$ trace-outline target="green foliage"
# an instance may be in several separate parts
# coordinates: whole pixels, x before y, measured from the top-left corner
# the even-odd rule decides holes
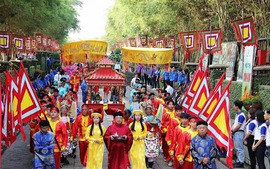
[[[121,54],[121,50],[118,48],[117,47],[114,51],[115,54]]]
[[[230,105],[231,109],[230,112],[231,118],[234,118],[236,113],[236,112],[233,108],[234,103],[232,103],[236,100],[239,100],[240,96],[241,98],[242,92],[242,84],[241,82],[233,81],[232,82],[230,86]],[[223,84],[223,89],[228,83],[228,81],[224,81]]]
[[[226,70],[227,69],[210,69],[210,84],[211,88],[215,88],[214,87],[217,82],[217,81],[222,75]]]
[[[269,108],[270,108],[270,98],[269,100],[270,96],[270,86],[268,85],[260,85],[259,88],[259,96],[263,106],[263,110]]]
[[[29,36],[33,36],[35,32],[42,33],[55,39],[60,43],[64,43],[69,31],[78,29],[78,24],[77,15],[75,7],[80,6],[81,4],[80,0],[2,0],[0,3],[1,10],[0,15],[0,30],[10,30],[17,34],[20,34]]]
[[[262,85],[270,85],[269,76],[270,78],[270,71],[258,71],[257,75],[255,76],[253,76],[253,87],[252,89],[253,93],[258,93],[259,91],[259,86]]]
[[[270,1],[260,1],[252,0],[248,1],[216,0],[157,0],[115,0],[115,4],[110,10],[108,14],[108,19],[106,28],[107,34],[106,40],[112,45],[123,40],[128,38],[146,34],[150,37],[156,38],[156,37],[164,35],[176,35],[179,31],[198,30],[209,28],[220,27],[223,33],[223,41],[230,41],[235,40],[233,28],[230,21],[240,17],[252,15],[255,19],[258,37],[266,37],[269,33],[268,19],[270,15],[269,11]]]

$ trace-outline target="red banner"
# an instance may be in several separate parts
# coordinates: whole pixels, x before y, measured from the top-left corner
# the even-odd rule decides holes
[[[14,35],[13,40],[13,45],[15,48],[16,49],[20,52],[24,52],[25,51],[24,38],[23,36],[19,35]]]
[[[254,20],[252,16],[250,16],[248,17],[242,18],[231,21],[232,24],[234,28],[235,36],[238,42],[241,42],[244,46],[255,45],[257,46],[258,45],[257,34],[256,36],[255,25]]]
[[[190,31],[188,32],[180,32],[179,34],[180,44],[183,45],[185,52],[186,58],[189,58],[189,54],[196,51],[200,49],[200,32],[198,31]]]
[[[0,51],[4,53],[10,53],[11,51],[11,43],[12,45],[11,41],[12,42],[11,38],[12,40],[12,36],[11,32],[5,31],[0,31]]]
[[[222,41],[222,33],[220,28],[216,28],[218,29],[204,30],[201,32],[202,36],[203,52],[208,54],[212,54],[218,52],[222,50],[222,45],[221,47]]]

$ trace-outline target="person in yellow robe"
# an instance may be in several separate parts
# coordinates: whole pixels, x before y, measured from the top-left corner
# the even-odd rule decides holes
[[[102,117],[103,116],[99,113],[92,113],[91,116],[93,121],[92,125],[88,126],[87,130],[86,131],[86,139],[89,143],[88,146],[87,157],[86,168],[89,169],[102,169],[102,165],[104,152],[104,145],[103,136],[105,133],[106,128],[102,125],[101,124],[100,120]]]
[[[143,116],[144,113],[140,110],[135,110],[134,112],[133,110],[134,120],[129,126],[132,132],[133,136],[133,143],[130,152],[130,158],[132,165],[132,169],[146,169],[145,156],[145,147],[144,140],[147,135],[147,128],[145,124],[145,123],[141,122],[143,121],[142,115]]]

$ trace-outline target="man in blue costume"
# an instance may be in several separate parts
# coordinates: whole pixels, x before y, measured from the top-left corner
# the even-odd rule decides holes
[[[33,138],[35,147],[34,149],[35,153],[34,160],[34,169],[45,169],[48,167],[52,168],[50,169],[55,169],[54,150],[54,135],[52,132],[48,131],[49,127],[49,122],[46,120],[41,120],[39,124],[40,126],[40,131],[34,134]]]
[[[208,125],[206,121],[200,121],[198,122],[197,123],[198,135],[192,138],[191,143],[191,153],[194,160],[195,168],[196,169],[214,169],[218,168],[216,166],[215,160],[217,153],[217,147],[215,141],[213,137],[207,134],[208,127],[207,129],[207,127]]]

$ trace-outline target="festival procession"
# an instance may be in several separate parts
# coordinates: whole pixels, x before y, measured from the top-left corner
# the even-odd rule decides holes
[[[156,1],[94,0],[52,1],[42,0],[37,4],[33,1],[20,0],[0,3],[3,9],[0,14],[0,70],[1,80],[0,87],[1,165],[2,169],[83,169],[229,169],[237,168],[258,169],[270,168],[270,94],[269,39],[270,35],[268,19],[270,2],[266,1],[190,1]]]

